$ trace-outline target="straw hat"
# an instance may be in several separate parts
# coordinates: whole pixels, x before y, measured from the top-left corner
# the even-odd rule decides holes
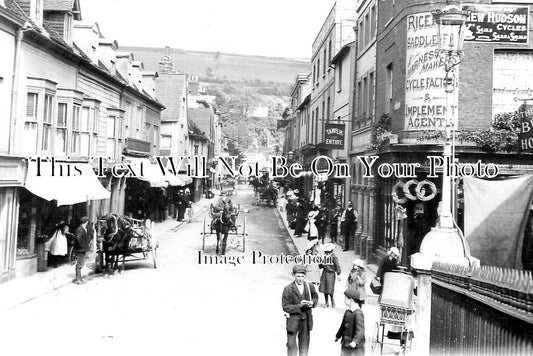
[[[329,252],[333,251],[336,247],[336,245],[332,243],[326,243],[327,244],[323,244],[321,247],[324,252]]]
[[[355,266],[359,267],[363,269],[365,268],[363,260],[362,260],[358,258],[359,259],[356,259],[351,263]]]
[[[306,246],[306,250],[308,250],[312,248],[317,244],[318,244],[318,239],[314,239],[314,240],[309,241]]]
[[[391,247],[388,253],[389,255],[393,254],[397,256],[400,256],[400,253],[398,248],[396,247]]]
[[[308,219],[312,219],[316,217],[319,213],[318,211],[317,211],[314,210],[310,211],[308,215]]]

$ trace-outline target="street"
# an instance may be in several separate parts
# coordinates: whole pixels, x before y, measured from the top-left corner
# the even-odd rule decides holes
[[[3,341],[13,345],[35,347],[46,354],[44,345],[60,345],[53,354],[63,353],[65,344],[74,347],[80,339],[85,346],[84,352],[93,353],[94,347],[126,354],[140,354],[146,352],[157,355],[174,354],[209,355],[213,354],[226,355],[281,355],[286,353],[285,321],[281,307],[281,293],[284,286],[292,281],[291,265],[252,263],[251,251],[256,250],[266,255],[293,254],[297,251],[274,208],[256,204],[252,189],[241,187],[231,199],[242,207],[236,223],[241,226],[246,217],[246,251],[241,265],[198,263],[198,254],[201,250],[203,221],[207,213],[205,209],[197,213],[193,222],[168,231],[159,237],[158,268],[154,269],[149,260],[126,262],[126,271],[111,277],[93,274],[85,285],[68,285],[7,311],[1,316]],[[327,355],[339,353],[340,345],[333,342],[344,310],[342,295],[345,273],[337,288],[337,309],[322,309],[323,295],[314,311],[315,325],[311,338],[310,355]],[[228,256],[242,255],[242,237],[229,235]],[[216,235],[207,235],[205,253],[213,254],[216,243]],[[370,344],[371,323],[367,321],[367,344]],[[30,334],[32,342],[27,343]]]

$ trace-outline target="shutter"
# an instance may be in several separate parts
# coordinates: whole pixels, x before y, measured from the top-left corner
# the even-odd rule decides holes
[[[31,117],[33,118],[36,116],[37,94],[33,93],[28,93],[27,96],[27,117]]]

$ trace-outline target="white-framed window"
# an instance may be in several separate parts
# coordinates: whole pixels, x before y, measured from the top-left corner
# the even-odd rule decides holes
[[[161,135],[161,148],[166,149],[170,149],[171,147],[172,140],[172,136],[170,135]]]
[[[107,130],[106,137],[107,135],[106,153],[109,157],[114,158],[116,157],[116,145],[117,127],[116,123],[117,119],[117,117],[113,115],[108,116],[107,125]]]
[[[92,156],[97,156],[98,144],[99,119],[100,113],[98,108],[93,108],[90,115],[91,119],[91,147],[90,149]]]
[[[72,155],[79,156],[81,152],[81,148],[80,123],[80,119],[81,105],[74,105],[72,115]]]
[[[53,107],[53,96],[49,94],[45,94],[44,110],[43,123],[43,127],[41,141],[41,150],[46,153],[51,153],[52,137],[52,129]]]
[[[55,149],[55,155],[59,155],[66,156],[67,152],[68,137],[68,133],[67,129],[68,125],[67,121],[68,119],[68,103],[58,103],[56,126]]]
[[[338,86],[337,90],[339,93],[342,89],[342,61],[339,61],[336,66],[335,69],[338,73]]]
[[[386,84],[385,88],[386,92],[385,99],[386,101],[385,106],[386,110],[389,110],[385,113],[391,114],[393,112],[392,107],[393,109],[393,63],[391,63],[386,67],[387,73],[386,80]]]
[[[196,157],[199,153],[199,145],[194,145],[194,154]]]
[[[31,92],[27,94],[26,117],[24,128],[24,145],[26,148],[27,153],[35,154],[37,152],[38,136],[38,103],[39,95],[36,93],[31,93]]]
[[[90,116],[90,108],[85,106],[81,108],[80,127],[80,156],[89,157],[90,153],[90,144],[91,132],[90,125],[91,121]]]
[[[160,143],[160,131],[159,126],[155,125],[153,127],[153,141],[152,139],[153,145],[154,147],[158,147]]]

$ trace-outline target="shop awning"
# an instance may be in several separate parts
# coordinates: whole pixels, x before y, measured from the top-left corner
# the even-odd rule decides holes
[[[54,174],[52,177],[51,163],[45,161],[41,162],[40,172],[40,176],[37,175],[38,172],[37,161],[29,161],[28,170],[25,183],[25,187],[32,193],[40,197],[49,201],[56,200],[58,206],[65,205],[70,205],[91,200],[108,199],[112,194],[104,188],[96,176],[90,164],[86,163],[61,163],[57,162]],[[67,169],[67,165],[70,166],[70,173]],[[63,167],[60,173],[59,165]]]
[[[156,163],[151,163],[148,158],[143,158],[127,157],[127,161],[131,163],[139,179],[149,182],[152,187],[166,187],[167,185],[174,186],[184,186],[192,183],[192,178],[183,174],[174,175],[170,171],[165,174],[162,173],[160,166]],[[139,175],[141,163],[143,166],[143,175]]]

